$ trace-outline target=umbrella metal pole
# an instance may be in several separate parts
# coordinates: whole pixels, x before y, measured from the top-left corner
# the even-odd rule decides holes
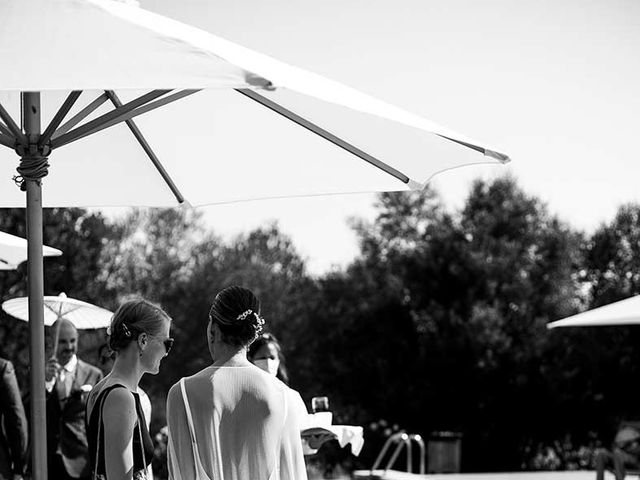
[[[31,419],[30,426],[32,479],[37,480],[47,480],[46,424],[45,369],[44,303],[43,256],[42,192],[40,180],[26,177],[25,181],[26,191],[26,205],[28,252],[28,286],[29,308],[30,358],[30,379]],[[22,96],[23,100],[23,126],[30,145],[37,145],[40,134],[40,92],[24,92]],[[30,151],[29,156],[37,156],[38,152]]]

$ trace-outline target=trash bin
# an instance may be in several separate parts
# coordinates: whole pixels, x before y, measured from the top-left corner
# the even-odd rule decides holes
[[[427,473],[460,473],[461,443],[462,434],[457,432],[433,432],[428,439],[427,455],[428,463]]]

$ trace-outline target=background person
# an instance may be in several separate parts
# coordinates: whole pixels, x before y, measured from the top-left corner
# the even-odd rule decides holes
[[[308,424],[307,420],[308,416],[308,412],[305,404],[299,392],[289,387],[289,379],[284,356],[281,345],[273,334],[269,333],[264,333],[257,338],[250,346],[248,350],[248,358],[254,365],[281,380],[287,387],[289,399],[298,416],[301,420],[300,425],[301,432],[307,428]],[[318,433],[302,438],[303,451],[305,455],[311,455],[317,453],[318,448],[324,443],[335,438],[335,436],[329,432]]]
[[[280,344],[276,337],[270,333],[263,333],[250,345],[247,354],[250,361],[263,370],[273,375],[287,385],[289,385],[289,378],[284,355]]]
[[[5,427],[0,429],[0,480],[16,480],[21,479],[24,472],[28,441],[28,427],[24,409],[13,365],[10,361],[0,358],[0,426]]]
[[[78,479],[89,478],[90,470],[84,414],[88,392],[104,377],[100,370],[78,358],[76,354],[78,346],[78,331],[72,323],[65,319],[60,319],[53,326],[58,329],[58,344],[56,348],[56,357],[51,359],[47,363],[45,371],[47,432],[47,454],[49,478],[53,480]]]
[[[153,457],[153,444],[148,431],[147,423],[137,391],[139,381],[144,373],[158,374],[161,360],[169,353],[174,341],[169,336],[171,318],[161,308],[143,299],[137,299],[123,303],[114,314],[109,331],[109,346],[116,354],[111,372],[92,390],[87,406],[89,447],[93,470],[98,478],[125,480],[147,478],[147,468]]]
[[[299,419],[293,406],[288,400],[287,387],[275,378],[252,365],[247,358],[247,349],[261,331],[264,321],[260,316],[260,303],[249,289],[232,285],[218,293],[211,306],[207,328],[208,347],[213,363],[193,376],[181,379],[168,393],[167,414],[169,435],[168,452],[169,479],[176,480],[208,479],[215,480],[303,480],[307,478],[300,440]]]

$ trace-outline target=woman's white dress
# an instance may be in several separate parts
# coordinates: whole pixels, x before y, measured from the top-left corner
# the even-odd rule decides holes
[[[192,441],[180,383],[173,386],[169,393],[167,403],[167,417],[169,434],[168,453],[169,479],[175,480],[307,480],[300,435],[300,410],[289,399],[288,387],[274,377],[254,366],[244,366],[208,367],[193,376],[184,379],[184,388],[192,416],[198,455],[194,462]],[[196,461],[200,464],[196,475]]]

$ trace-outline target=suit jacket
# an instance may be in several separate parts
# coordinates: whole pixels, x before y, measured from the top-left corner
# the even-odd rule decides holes
[[[58,389],[54,387],[51,392],[47,393],[46,403],[47,417],[47,454],[49,459],[53,459],[58,452],[64,457],[70,460],[71,466],[67,466],[68,474],[72,477],[77,478],[89,475],[91,468],[88,456],[88,446],[85,425],[85,409],[88,393],[81,390],[82,386],[89,385],[93,388],[103,377],[103,373],[97,368],[79,359],[69,395],[66,399],[59,398]]]
[[[0,479],[11,478],[13,473],[23,473],[25,463],[28,440],[28,427],[20,392],[12,363],[7,360],[0,358]]]

